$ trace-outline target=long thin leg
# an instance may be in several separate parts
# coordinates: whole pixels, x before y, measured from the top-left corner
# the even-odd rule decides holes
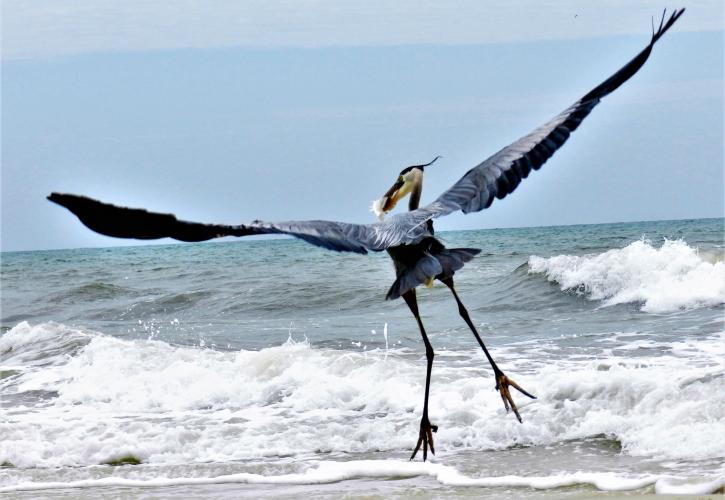
[[[428,406],[430,385],[434,353],[432,346],[427,336],[418,311],[415,288],[401,295],[409,307],[417,322],[426,350],[427,367],[426,378],[423,413],[420,425],[419,438],[410,460],[413,460],[420,448],[423,444],[423,456],[424,462],[427,458],[427,450],[429,445],[432,454],[435,454],[432,432],[437,432],[438,427],[430,424],[428,416]]]
[[[506,376],[498,367],[493,359],[471,320],[467,310],[461,301],[455,289],[453,279],[451,278],[440,279],[451,291],[458,305],[459,313],[471,330],[476,339],[492,367],[496,380],[496,390],[500,392],[507,413],[511,407],[519,422],[523,422],[508,388],[510,385],[529,398],[536,399],[533,395],[527,392],[511,379]]]

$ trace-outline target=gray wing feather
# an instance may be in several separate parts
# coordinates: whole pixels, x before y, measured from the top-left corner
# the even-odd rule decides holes
[[[537,170],[557,151],[603,97],[609,94],[634,75],[646,62],[656,41],[666,32],[683,13],[684,9],[674,11],[666,23],[664,12],[659,28],[653,34],[649,44],[628,63],[613,75],[554,118],[495,154],[467,172],[464,176],[432,203],[419,209],[420,214],[411,211],[409,216],[413,219],[440,217],[459,210],[465,213],[476,212],[489,207],[495,198],[502,199],[515,190],[521,180],[527,177],[532,169]]]
[[[309,221],[297,221],[268,223],[257,221],[246,227],[268,233],[287,234],[297,237],[315,245],[337,251],[350,251],[364,254],[368,251],[381,251],[397,245],[414,243],[426,236],[430,235],[424,219],[416,224],[416,219],[407,217],[407,214],[399,214],[382,221],[371,224],[359,224],[321,220]]]
[[[256,221],[249,224],[234,225],[208,224],[179,220],[172,214],[155,213],[142,209],[117,206],[82,196],[70,194],[52,193],[47,199],[66,208],[76,215],[84,225],[98,233],[113,237],[143,239],[157,239],[167,237],[188,242],[198,242],[226,236],[239,237],[264,234],[288,234],[318,246],[332,250],[365,253],[369,250],[380,251],[403,242],[418,241],[428,231],[423,227],[415,228],[405,218],[398,216],[373,224],[359,224],[320,220],[271,223]]]

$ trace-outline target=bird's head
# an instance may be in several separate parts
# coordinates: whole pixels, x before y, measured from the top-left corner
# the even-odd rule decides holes
[[[396,206],[397,202],[412,192],[415,192],[417,196],[415,203],[417,208],[418,199],[422,190],[422,184],[424,168],[434,163],[434,162],[442,156],[436,156],[431,162],[421,165],[415,165],[404,168],[399,174],[395,182],[383,196],[383,197],[373,202],[371,209],[380,220]]]

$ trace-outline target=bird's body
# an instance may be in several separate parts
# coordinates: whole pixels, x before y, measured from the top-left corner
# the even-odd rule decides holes
[[[434,353],[418,311],[415,288],[438,280],[449,288],[457,304],[459,313],[469,327],[491,365],[506,410],[512,409],[520,422],[521,418],[508,387],[514,387],[526,396],[533,397],[505,375],[493,360],[454,287],[453,275],[479,253],[479,249],[465,248],[447,249],[434,235],[433,220],[460,210],[466,214],[488,208],[495,199],[501,199],[510,194],[531,171],[539,169],[569,137],[602,98],[616,89],[635,74],[647,60],[655,43],[683,13],[683,9],[674,12],[666,22],[664,13],[658,29],[654,31],[649,44],[624,67],[551,120],[493,155],[465,173],[463,177],[431,203],[420,207],[424,170],[439,158],[425,165],[415,165],[402,170],[394,184],[374,206],[381,219],[373,224],[355,224],[331,221],[295,221],[271,223],[259,221],[238,225],[206,224],[182,221],[170,214],[162,214],[111,205],[82,196],[52,193],[48,198],[72,211],[88,227],[102,234],[125,238],[152,239],[168,237],[183,241],[202,241],[225,236],[243,236],[259,234],[287,234],[330,250],[363,253],[386,250],[395,264],[396,278],[385,298],[390,300],[402,297],[416,319],[426,350],[427,369],[425,395],[418,441],[411,460],[422,445],[424,461],[429,448],[433,451],[432,433],[438,429],[429,422],[428,407],[431,373]],[[383,219],[383,215],[393,209],[398,200],[410,194],[409,211]]]
[[[434,237],[428,237],[413,245],[402,245],[390,248],[387,251],[394,263],[396,274],[396,280],[391,287],[386,298],[390,300],[400,297],[406,291],[421,285],[431,286],[434,279],[440,280],[450,278],[476,255],[480,253],[480,249],[472,248],[461,248],[447,249],[441,241]]]

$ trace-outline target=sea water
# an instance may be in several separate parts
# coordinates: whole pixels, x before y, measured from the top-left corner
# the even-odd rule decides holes
[[[513,390],[524,424],[505,411],[489,367],[445,285],[418,289],[419,310],[436,353],[431,384],[430,419],[437,426],[434,457],[408,461],[418,434],[425,378],[425,354],[416,323],[403,301],[383,300],[395,274],[387,254],[336,254],[290,239],[3,253],[0,352],[0,492],[12,498],[132,496],[160,498],[219,497],[459,496],[476,497],[575,495],[620,490],[648,493],[709,493],[722,488],[725,453],[725,276],[723,219],[694,220],[451,232],[439,234],[445,245],[482,248],[481,254],[455,275],[456,289],[501,369],[538,398],[532,401]]]

